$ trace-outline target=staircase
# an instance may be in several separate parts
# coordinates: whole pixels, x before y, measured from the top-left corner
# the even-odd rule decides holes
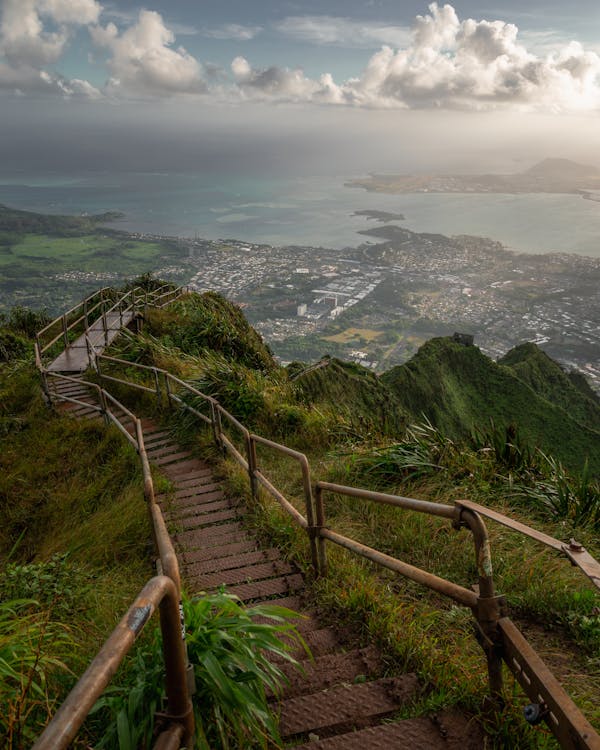
[[[168,432],[151,420],[141,420],[148,459],[173,483],[173,491],[156,497],[169,524],[177,551],[185,588],[190,595],[214,591],[223,585],[247,605],[271,603],[298,611],[297,626],[310,650],[312,659],[300,648],[294,655],[300,662],[300,670],[286,663],[280,666],[289,681],[280,697],[271,696],[272,710],[279,715],[280,734],[287,747],[310,750],[437,749],[475,750],[484,746],[481,728],[455,712],[393,722],[394,715],[408,707],[422,695],[422,687],[414,673],[387,677],[381,655],[374,646],[359,647],[346,629],[325,626],[307,605],[304,577],[295,565],[283,559],[278,549],[261,545],[251,531],[244,526],[244,505],[226,494],[214,477],[211,467],[175,442]],[[62,402],[59,409],[78,418],[97,418],[95,395],[81,379],[53,382],[51,387],[58,393],[80,402]]]
[[[400,717],[417,713],[424,688],[414,674],[389,674],[375,646],[361,647],[346,629],[328,626],[310,606],[302,572],[275,548],[262,546],[244,523],[245,506],[225,493],[208,464],[180,446],[169,433],[151,420],[140,421],[108,392],[82,380],[76,368],[70,377],[56,374],[62,359],[44,369],[42,358],[60,336],[41,347],[38,334],[36,360],[49,401],[53,393],[63,400],[58,407],[78,418],[96,418],[103,414],[139,449],[145,479],[153,487],[146,457],[171,480],[174,490],[156,498],[160,508],[155,505],[152,490],[146,498],[159,516],[167,518],[187,593],[193,595],[216,590],[223,585],[247,605],[272,603],[298,611],[298,627],[310,649],[313,658],[298,650],[301,672],[286,663],[281,666],[288,679],[281,695],[270,697],[286,747],[316,750],[398,748],[450,748],[473,750],[488,745],[480,727],[455,711],[445,711],[431,716],[406,719]],[[440,592],[473,610],[486,643],[496,647],[486,651],[492,695],[501,695],[502,661],[509,668],[533,703],[527,709],[545,711],[544,720],[563,748],[600,750],[600,738],[500,606],[501,598],[494,594],[488,536],[481,517],[487,517],[563,554],[587,576],[594,586],[600,586],[600,564],[575,542],[568,545],[497,512],[464,500],[449,506],[320,482],[315,482],[316,504],[311,511],[312,489],[307,456],[250,432],[217,403],[165,370],[145,366],[154,373],[156,389],[137,385],[161,398],[160,377],[170,406],[175,402],[212,426],[216,444],[225,448],[250,474],[251,484],[259,480],[309,534],[316,571],[324,574],[317,542],[335,543]],[[374,500],[443,517],[471,528],[478,556],[479,587],[476,593],[346,538],[325,526],[321,494],[323,490]],[[269,446],[300,460],[305,488],[307,517],[302,516],[261,473],[256,463],[256,444]],[[246,436],[246,457],[239,453],[220,426],[224,417]],[[210,408],[210,418],[188,405],[172,388],[181,388],[201,398]],[[75,323],[85,320],[88,362],[119,359],[100,356],[88,337],[87,311]],[[173,567],[166,582],[180,581],[166,527],[161,519],[161,538],[166,541]],[[156,306],[163,306],[181,294],[180,289],[155,295]],[[65,340],[76,323],[68,324],[66,315],[62,317]],[[171,734],[186,730],[174,723]],[[105,379],[136,385],[104,374]],[[54,322],[44,330],[55,334]],[[185,682],[182,657],[181,682]],[[327,366],[322,361],[311,369]],[[183,720],[181,711],[173,718]]]

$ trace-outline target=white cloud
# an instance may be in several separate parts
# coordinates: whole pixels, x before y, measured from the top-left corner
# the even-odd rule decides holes
[[[574,42],[541,56],[533,53],[519,40],[517,26],[507,22],[469,19],[460,21],[453,6],[431,3],[427,14],[417,16],[408,44],[396,50],[387,44],[371,57],[362,75],[338,85],[327,74],[318,80],[307,79],[298,71],[276,68],[254,71],[244,59],[244,76],[235,76],[245,92],[251,87],[263,97],[338,103],[367,107],[433,108],[486,110],[504,108],[559,111],[600,109],[600,56]],[[322,42],[342,38],[340,28],[326,25],[321,33]],[[317,39],[317,32],[303,20],[304,27],[295,22],[295,28]]]
[[[112,56],[107,63],[112,76],[108,85],[108,90],[115,94],[127,92],[135,94],[155,96],[188,93],[200,93],[206,89],[201,67],[197,60],[182,47],[172,48],[175,38],[172,31],[166,27],[160,14],[152,11],[141,10],[136,23],[121,33],[112,22],[105,27],[97,26],[91,30],[92,37],[97,46],[108,48]]]
[[[224,40],[229,40],[247,41],[256,37],[262,30],[262,26],[247,26],[231,23],[215,27],[202,29],[201,34],[205,37]]]
[[[88,25],[93,23],[97,23],[102,7],[96,0],[38,0],[37,4],[40,12],[50,17],[57,23],[61,24]]]
[[[338,88],[329,74],[324,74],[317,80],[307,78],[301,69],[295,69],[272,67],[261,69],[252,68],[247,60],[242,57],[238,57],[233,60],[231,67],[236,82],[243,97],[251,99],[272,99],[289,102],[310,101],[329,103],[343,103]]]
[[[410,29],[402,26],[396,26],[388,24],[356,21],[348,18],[322,15],[324,16],[294,16],[288,17],[275,24],[276,30],[299,41],[323,45],[330,45],[373,48],[383,44],[388,44],[399,47],[408,43],[410,39]]]
[[[0,55],[5,59],[0,64],[0,88],[13,90],[19,93],[30,92],[54,92],[69,96],[75,95],[96,97],[98,91],[87,82],[76,79],[71,82],[59,75],[48,72],[43,68],[58,61],[66,49],[72,27],[86,25],[97,22],[102,7],[94,0],[4,0],[0,22]],[[47,19],[53,24],[53,31],[47,31],[43,22]]]

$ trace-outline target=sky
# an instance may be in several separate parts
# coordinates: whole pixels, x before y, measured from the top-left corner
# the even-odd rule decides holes
[[[134,0],[0,0],[0,163],[5,171],[58,169],[69,166],[93,169],[217,169],[351,172],[456,169],[505,169],[551,155],[598,163],[600,123],[600,4],[595,0],[545,0],[436,3],[396,0],[313,0],[276,2],[272,0],[148,0],[143,5]]]

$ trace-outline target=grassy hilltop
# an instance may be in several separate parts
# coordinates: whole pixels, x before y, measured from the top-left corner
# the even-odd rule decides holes
[[[515,348],[497,364],[479,351],[444,338],[429,340],[408,363],[378,376],[360,366],[325,357],[316,368],[297,362],[283,369],[238,308],[214,293],[187,295],[164,310],[149,310],[143,333],[122,335],[110,350],[117,358],[165,368],[216,398],[251,430],[306,453],[314,478],[447,503],[463,497],[494,508],[566,541],[573,535],[599,557],[600,489],[592,474],[600,474],[600,404],[583,380],[567,373],[532,344]],[[141,580],[147,576],[146,545],[149,541],[136,457],[115,431],[46,413],[32,361],[31,334],[40,321],[20,309],[0,321],[0,556],[5,572],[0,575],[0,591],[15,597],[43,598],[43,613],[54,621],[73,609],[75,620],[52,654],[75,672],[94,653]],[[313,594],[330,618],[353,625],[363,643],[377,641],[391,670],[416,669],[426,689],[420,702],[406,710],[415,717],[455,705],[480,717],[486,682],[481,651],[472,635],[470,616],[441,597],[338,551],[330,552],[330,578],[314,583]],[[600,727],[597,696],[600,685],[600,598],[566,561],[519,536],[489,524],[496,585],[506,595],[511,613],[591,720]],[[326,501],[328,525],[386,553],[469,587],[476,577],[471,540],[443,520],[331,495]],[[188,446],[213,460],[232,494],[248,496],[247,476],[213,449],[211,433],[185,414],[167,415],[148,395],[111,385],[114,394],[141,414],[152,415]],[[306,538],[272,502],[264,498],[249,510],[249,522],[309,571]],[[491,727],[492,746],[499,748],[554,748],[544,733],[525,727],[520,712],[525,700],[508,679],[508,704],[500,725]],[[288,460],[261,450],[260,469],[302,510],[302,483]],[[56,700],[74,680],[59,664],[48,663],[49,684]],[[146,372],[114,365],[113,374],[153,386]],[[45,596],[42,583],[60,567],[58,587]],[[43,722],[48,705],[39,703],[32,710],[31,721]],[[84,741],[94,742],[94,723]],[[23,734],[29,742],[37,724]]]

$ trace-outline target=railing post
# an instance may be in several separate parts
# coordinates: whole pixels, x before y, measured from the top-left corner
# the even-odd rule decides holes
[[[225,445],[222,439],[222,424],[219,404],[215,401],[214,406],[215,429],[216,441],[217,446],[221,451],[224,457],[226,455],[226,450]]]
[[[84,323],[85,333],[87,333],[89,327],[88,314],[88,299],[86,298],[83,303],[84,309]]]
[[[317,546],[318,529],[315,524],[315,512],[310,473],[310,467],[305,456],[302,457],[301,464],[306,514],[308,526],[307,531],[309,538],[311,557],[315,577],[318,578],[320,574],[320,564]]]
[[[467,526],[473,535],[479,582],[479,595],[475,612],[478,628],[477,636],[486,656],[491,700],[494,708],[499,709],[503,706],[502,645],[502,638],[498,622],[504,614],[505,598],[495,595],[490,545],[487,529],[481,517],[475,512],[457,505],[456,510],[457,517],[454,523],[455,527]]]
[[[211,399],[209,403],[210,403],[211,415],[211,426],[213,434],[213,437],[215,444],[218,448],[222,448],[220,437],[220,430],[218,430],[218,424],[220,424],[219,420],[220,418],[217,412],[215,401]]]
[[[101,388],[99,388],[100,403],[105,422],[107,425],[110,424],[110,419],[108,413],[108,409],[107,402],[104,390]]]
[[[62,316],[62,321],[63,337],[65,348],[68,347],[69,343],[68,334],[68,328],[66,314]]]
[[[164,372],[164,381],[167,400],[169,408],[173,409],[173,403],[171,395],[170,385],[169,380],[168,373]]]
[[[250,486],[252,497],[255,502],[258,498],[258,484],[256,476],[257,463],[256,444],[251,435],[246,435],[246,441],[248,468]]]
[[[104,333],[105,345],[108,346],[108,327],[106,313],[106,304],[104,301],[101,308],[102,312],[102,319],[103,329]]]
[[[160,617],[165,674],[166,691],[168,703],[167,707],[168,711],[167,718],[182,724],[185,728],[182,746],[188,748],[192,748],[195,727],[193,709],[188,690],[188,676],[187,661],[185,655],[185,643],[182,637],[179,603],[174,599],[165,597],[160,604]]]
[[[325,525],[325,513],[322,493],[322,489],[317,482],[315,490],[316,529],[316,542],[319,571],[319,575],[325,577],[328,572],[328,564],[325,543],[325,539],[321,536],[320,531]]]
[[[153,367],[152,369],[154,376],[157,401],[158,406],[160,407],[162,402],[159,376],[157,368]]]

